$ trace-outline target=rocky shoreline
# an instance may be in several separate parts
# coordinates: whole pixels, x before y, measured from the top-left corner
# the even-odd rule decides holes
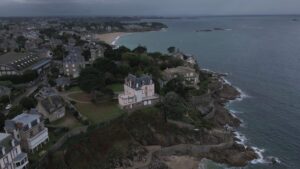
[[[214,82],[210,87],[210,91],[207,97],[211,107],[207,113],[205,118],[213,123],[216,127],[210,130],[203,129],[199,130],[196,128],[192,129],[200,135],[194,137],[191,142],[187,143],[185,139],[182,138],[182,144],[177,144],[170,146],[163,146],[158,150],[152,153],[151,162],[143,167],[132,167],[138,169],[180,169],[183,165],[185,169],[195,169],[199,167],[199,165],[203,159],[209,159],[215,162],[236,167],[244,167],[251,161],[258,158],[258,156],[253,148],[238,144],[239,140],[234,133],[236,128],[240,126],[241,121],[233,115],[225,107],[226,103],[241,97],[241,93],[235,88],[224,81],[221,74],[212,73],[212,76],[216,78]],[[190,129],[194,127],[189,124],[184,124],[181,122],[168,121],[182,128],[186,128]],[[183,137],[191,137],[189,134]]]

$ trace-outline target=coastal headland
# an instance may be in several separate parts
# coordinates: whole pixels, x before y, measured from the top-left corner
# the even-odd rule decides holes
[[[119,64],[127,59],[132,64],[133,68],[138,63],[139,71],[146,71],[152,66],[157,65],[157,71],[166,69],[160,67],[181,65],[187,67],[193,68],[201,79],[196,88],[184,87],[180,79],[169,82],[161,89],[161,103],[153,107],[149,107],[126,113],[120,117],[103,124],[89,126],[87,132],[70,139],[60,150],[52,153],[39,165],[50,169],[54,166],[62,166],[74,169],[85,168],[147,169],[179,169],[183,166],[187,169],[193,169],[197,168],[203,159],[208,159],[218,163],[225,164],[230,166],[243,167],[259,157],[253,148],[240,144],[240,140],[236,137],[235,130],[240,126],[241,121],[233,115],[225,107],[229,101],[237,99],[241,97],[241,93],[234,87],[224,81],[224,75],[200,69],[196,62],[192,64],[172,56],[165,56],[161,54],[152,55],[145,52],[145,48],[141,46],[131,52],[124,53],[123,57],[118,62]],[[176,117],[168,112],[177,113]],[[120,49],[111,49],[112,51],[117,51]],[[122,51],[128,51],[123,47]],[[184,165],[187,161],[190,165]],[[171,102],[167,103],[168,98]],[[117,33],[113,35],[121,35]]]

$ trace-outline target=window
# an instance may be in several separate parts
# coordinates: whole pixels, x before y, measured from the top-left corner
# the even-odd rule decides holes
[[[33,127],[38,124],[38,120],[37,119],[31,122],[31,126]]]
[[[27,125],[23,127],[23,131],[27,131],[29,128],[29,126]]]
[[[42,126],[39,126],[39,131],[42,131],[43,130]]]

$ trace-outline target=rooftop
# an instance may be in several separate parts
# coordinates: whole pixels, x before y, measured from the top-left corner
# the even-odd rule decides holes
[[[18,70],[23,70],[29,68],[30,66],[34,66],[37,63],[42,62],[46,62],[38,56],[32,53],[22,53],[10,52],[3,55],[0,55],[0,64],[2,64],[9,65]]]
[[[136,75],[129,74],[125,80],[125,83],[132,88],[136,89],[140,89],[139,88],[145,85],[149,85],[152,84],[152,76],[148,75],[143,75],[139,77],[135,76]]]
[[[35,120],[40,118],[42,116],[38,114],[31,114],[23,113],[17,116],[13,119],[12,120],[18,123],[22,123],[24,125],[28,124],[34,121]]]
[[[41,101],[42,106],[44,107],[46,111],[50,114],[54,113],[57,109],[59,109],[64,106],[64,101],[62,97],[58,95],[52,95],[47,98]]]
[[[4,133],[0,133],[0,142],[1,142],[5,139],[10,136],[10,134]]]

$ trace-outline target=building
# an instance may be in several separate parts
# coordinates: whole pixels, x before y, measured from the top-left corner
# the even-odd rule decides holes
[[[56,90],[50,87],[44,87],[39,90],[39,91],[35,96],[35,97],[38,101],[37,107],[36,107],[39,114],[43,115],[44,119],[48,119],[50,123],[51,122],[55,121],[65,116],[65,103],[63,98],[59,95],[58,94]]]
[[[81,69],[85,67],[85,60],[83,56],[81,55],[81,51],[80,49],[76,47],[72,47],[69,51],[69,53],[63,60],[64,69],[64,73],[65,75],[70,77],[75,78],[79,77],[79,76]]]
[[[37,55],[33,53],[20,53],[10,52],[0,56],[0,76],[11,75],[22,75],[26,70],[30,70],[37,71],[37,73],[41,73],[43,70],[47,69],[50,65],[51,59],[47,58],[40,57]]]
[[[3,169],[22,169],[26,168],[29,162],[28,163],[28,159],[27,154],[21,151],[20,143],[9,134],[5,133],[0,133],[0,168]]]
[[[123,108],[128,108],[130,109],[134,107],[141,106],[153,105],[159,101],[159,95],[155,94],[155,86],[153,82],[152,77],[148,75],[144,75],[140,77],[136,77],[135,75],[129,74],[127,78],[125,79],[124,88],[124,93],[119,94],[118,98],[120,107]]]
[[[65,88],[70,86],[71,85],[71,81],[69,77],[59,77],[55,80],[56,84],[56,86],[59,90],[60,87],[61,90],[65,90]]]
[[[37,107],[38,112],[42,114],[44,117],[44,118],[49,120],[49,122],[52,122],[64,117],[65,115],[65,106],[64,101],[62,97],[58,95],[51,95],[46,98],[39,101]]]
[[[196,71],[195,69],[188,67],[182,66],[178,66],[180,67],[173,68],[169,68],[164,70],[163,74],[163,78],[165,81],[169,81],[175,78],[182,78],[184,79],[184,83],[186,86],[190,86],[197,87],[197,85],[199,82],[199,75]]]
[[[98,58],[104,57],[104,48],[100,45],[91,45],[90,49],[91,57],[90,62],[92,62],[96,60]]]
[[[10,96],[11,94],[11,89],[5,86],[0,86],[0,97],[5,96]]]
[[[21,146],[21,148],[27,151],[28,152],[33,152],[38,149],[49,140],[48,133],[48,129],[44,126],[44,122],[42,116],[43,115],[38,114],[37,111],[32,109],[32,110],[26,113],[23,113],[17,116],[11,120],[7,120],[6,119],[4,128],[5,132],[11,134],[16,140],[20,142]]]

